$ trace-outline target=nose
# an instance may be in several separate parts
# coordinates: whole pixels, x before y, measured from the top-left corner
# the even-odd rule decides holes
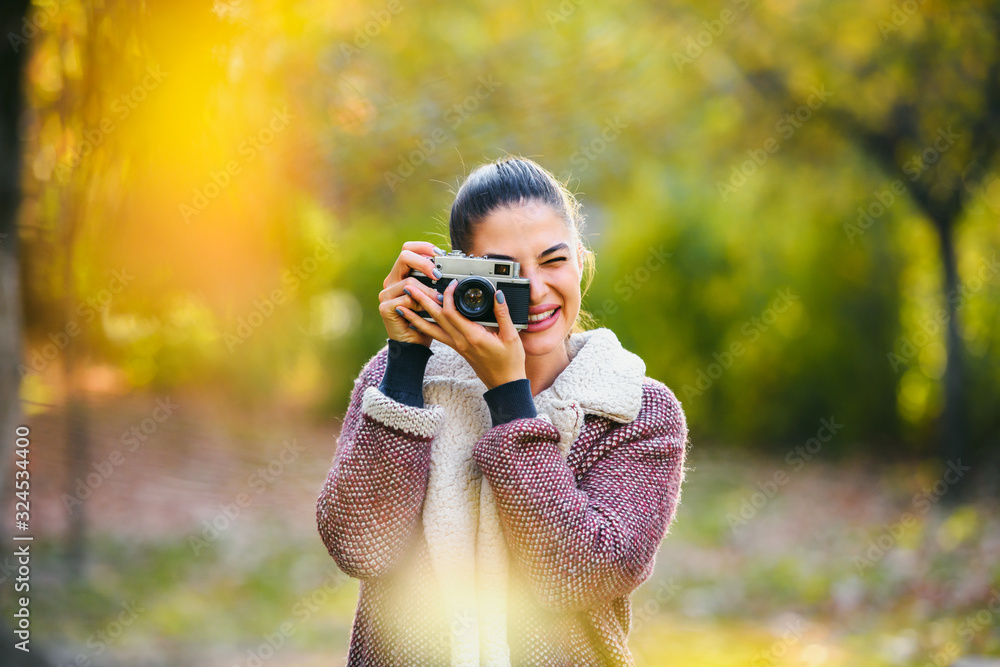
[[[547,293],[547,287],[536,271],[531,271],[527,273],[522,272],[522,277],[529,278],[530,282],[529,287],[530,304],[540,304]]]

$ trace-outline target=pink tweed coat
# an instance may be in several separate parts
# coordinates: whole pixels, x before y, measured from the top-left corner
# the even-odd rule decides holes
[[[611,330],[602,328],[571,336],[571,362],[551,386],[534,398],[539,415],[492,426],[482,393],[487,389],[453,349],[434,340],[424,380],[425,408],[399,403],[378,390],[387,365],[388,345],[369,360],[356,380],[331,467],[317,502],[318,530],[332,558],[345,573],[360,580],[360,597],[350,637],[348,666],[455,665],[452,643],[461,623],[442,614],[440,600],[449,576],[432,562],[430,519],[422,515],[437,451],[466,439],[471,453],[470,470],[491,488],[510,561],[504,621],[510,661],[483,660],[482,664],[558,666],[635,665],[627,641],[632,621],[629,594],[652,574],[656,554],[680,503],[688,434],[684,412],[674,393],[663,383],[645,376],[645,363],[622,347]]]

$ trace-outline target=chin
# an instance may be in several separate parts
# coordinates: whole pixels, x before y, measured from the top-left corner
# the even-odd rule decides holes
[[[527,339],[522,335],[522,343],[526,356],[544,356],[550,353],[555,347],[556,345],[543,341]]]
[[[559,347],[570,333],[573,323],[567,323],[561,315],[560,320],[544,331],[528,333],[524,329],[519,332],[523,347],[526,355],[537,356],[543,356],[548,354]]]

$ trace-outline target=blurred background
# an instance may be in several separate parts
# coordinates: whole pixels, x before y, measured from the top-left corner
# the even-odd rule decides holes
[[[376,297],[404,240],[429,240],[448,250],[447,214],[458,184],[478,164],[510,153],[531,157],[564,181],[580,198],[598,271],[583,306],[645,360],[648,374],[672,387],[686,411],[692,443],[682,501],[651,578],[635,592],[632,643],[638,665],[939,666],[1000,652],[1000,223],[1000,2],[771,0],[586,2],[575,0],[484,2],[208,0],[8,2],[0,12],[0,332],[3,523],[0,582],[3,665],[343,665],[358,588],[335,567],[315,529],[315,500],[331,463],[351,388],[363,364],[386,343]],[[18,564],[11,533],[30,534],[31,654],[13,650]],[[15,483],[30,471],[30,524],[18,528]]]

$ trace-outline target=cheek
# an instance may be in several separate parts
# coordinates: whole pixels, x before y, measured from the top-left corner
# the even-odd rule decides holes
[[[560,277],[557,283],[559,289],[567,303],[580,303],[580,281],[583,279],[573,271],[567,271],[564,275]]]

